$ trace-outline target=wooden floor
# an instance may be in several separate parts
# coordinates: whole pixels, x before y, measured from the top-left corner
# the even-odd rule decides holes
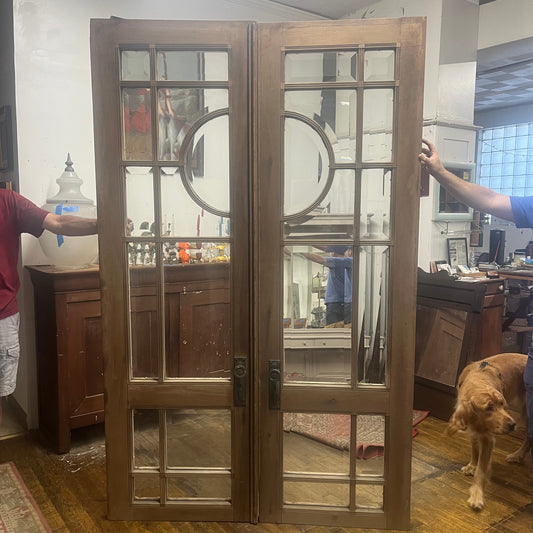
[[[432,533],[517,532],[533,532],[533,469],[530,459],[523,465],[506,464],[504,456],[518,446],[518,439],[509,436],[499,437],[493,460],[493,477],[486,495],[486,509],[479,513],[472,512],[466,502],[471,479],[463,475],[458,469],[468,461],[469,450],[467,441],[463,437],[453,438],[444,436],[445,422],[429,417],[417,426],[419,433],[413,440],[412,496],[411,531]],[[105,453],[102,426],[74,431],[72,452],[64,455],[56,455],[41,445],[34,433],[0,441],[0,462],[13,461],[46,518],[53,532],[166,532],[170,531],[212,533],[216,532],[325,533],[345,533],[365,530],[288,525],[212,523],[142,522],[113,522],[106,520]]]

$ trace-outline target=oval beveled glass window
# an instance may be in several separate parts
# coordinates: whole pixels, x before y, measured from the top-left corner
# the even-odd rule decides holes
[[[213,118],[202,125],[194,134],[189,145],[186,167],[187,178],[190,183],[191,187],[209,211],[209,206],[220,212],[229,213],[230,209],[229,151],[229,122],[227,114]]]
[[[299,213],[312,205],[324,190],[327,182],[328,172],[330,162],[326,147],[322,139],[314,129],[302,121],[288,117],[285,119],[284,136],[284,215],[289,216]]]

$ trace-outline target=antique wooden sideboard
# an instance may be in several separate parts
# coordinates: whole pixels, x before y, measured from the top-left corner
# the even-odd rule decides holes
[[[39,428],[52,442],[58,454],[70,451],[70,430],[104,421],[104,369],[100,299],[100,280],[98,267],[76,270],[62,270],[49,266],[27,266],[34,284],[39,415]],[[229,263],[199,263],[170,265],[165,266],[164,318],[171,327],[165,328],[166,334],[164,341],[165,375],[173,377],[228,376],[231,366],[229,300]],[[131,300],[130,305],[132,331],[138,341],[131,357],[132,376],[157,377],[161,367],[160,348],[163,342],[158,339],[157,312],[158,308],[154,267],[136,266],[130,269]],[[200,333],[193,336],[193,324]]]

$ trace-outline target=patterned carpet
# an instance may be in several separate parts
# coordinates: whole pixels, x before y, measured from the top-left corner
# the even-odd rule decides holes
[[[350,439],[350,415],[333,414],[284,413],[284,430],[297,433],[342,450],[348,450]],[[384,449],[384,435],[385,421],[383,416],[369,415],[358,415],[356,432],[357,438],[357,459],[369,459],[377,455],[383,455]],[[413,428],[412,432],[413,438],[418,432],[415,426],[429,415],[428,411],[413,410]]]
[[[50,529],[13,463],[8,463],[0,464],[0,533],[51,533]]]

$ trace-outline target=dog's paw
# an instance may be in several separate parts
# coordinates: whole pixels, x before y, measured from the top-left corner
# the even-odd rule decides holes
[[[469,463],[461,468],[461,472],[468,476],[473,476],[476,469],[476,466]]]
[[[473,510],[477,511],[481,511],[484,507],[484,502],[483,491],[478,488],[473,486],[470,490],[470,498],[468,499],[468,503]]]
[[[520,453],[520,450],[517,451],[510,454],[506,457],[506,461],[510,463],[520,463],[522,462],[524,458],[522,453]]]

